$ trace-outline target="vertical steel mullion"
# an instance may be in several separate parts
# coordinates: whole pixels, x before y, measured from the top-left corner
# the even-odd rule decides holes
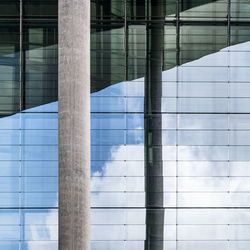
[[[20,90],[19,95],[20,93],[19,102],[19,109],[20,113],[22,111],[24,106],[23,99],[23,0],[20,0],[20,12],[19,29],[19,33],[20,31],[19,38],[20,38],[19,42],[20,46],[19,48],[20,52],[19,61],[19,88]]]
[[[19,137],[20,135],[19,142],[19,205],[21,208],[22,204],[22,118],[21,113],[23,109],[24,105],[23,100],[23,53],[23,0],[20,0],[19,3],[20,4],[19,9],[20,13],[19,26],[19,73],[19,111],[20,115],[19,130]],[[20,238],[19,245],[19,249],[21,250],[22,248],[22,242],[24,238],[24,225],[23,220],[22,211],[23,210],[19,209],[20,230],[19,236]]]
[[[179,10],[179,0],[176,0],[176,64],[177,66],[180,65],[180,47],[179,40],[180,40],[179,36],[180,32],[180,25]]]
[[[124,72],[125,76],[125,81],[128,81],[128,35],[127,18],[127,0],[124,0],[124,41],[125,59],[125,68]],[[126,146],[127,144],[127,135],[126,137],[127,129],[127,122],[126,124],[127,116],[127,111],[125,114],[124,127],[125,129],[123,131],[123,137],[125,144]],[[126,99],[128,95],[127,92],[127,87],[125,91],[126,95]],[[127,177],[127,173],[126,171],[126,175]],[[125,86],[127,86],[126,84]]]
[[[227,40],[228,46],[230,46],[231,42],[231,36],[230,38],[231,34],[231,0],[228,0],[228,5],[227,12],[228,10],[227,17],[227,30],[228,28],[227,33],[227,37],[228,35]]]
[[[125,58],[125,72],[124,70],[125,76],[125,81],[129,80],[128,79],[128,33],[127,16],[127,2],[128,1],[124,0],[124,42]]]
[[[176,211],[175,216],[176,216],[175,220],[176,226],[176,230],[175,235],[176,239],[176,250],[178,249],[178,177],[179,179],[178,174],[178,119],[179,121],[178,112],[178,79],[178,67],[180,64],[180,11],[179,6],[180,8],[180,4],[179,0],[176,0],[176,63],[177,67],[176,74],[176,120],[175,118],[176,124],[176,187],[175,185],[176,191]]]
[[[227,50],[228,58],[228,70],[227,75],[228,81],[227,86],[228,90],[227,97],[227,113],[228,111],[227,118],[227,144],[228,142],[227,151],[227,158],[228,176],[228,183],[227,181],[228,187],[228,192],[230,195],[230,177],[231,173],[230,168],[230,51]],[[228,0],[227,12],[227,45],[229,49],[231,42],[231,29],[230,25],[231,21],[231,0]],[[227,247],[229,250],[229,237],[227,240]],[[228,223],[228,230],[230,229],[230,225]]]
[[[165,22],[165,20],[163,22],[163,32],[162,36],[163,34],[163,38],[162,41],[163,39],[162,50],[162,73],[165,69],[165,53],[164,55],[165,49],[165,28],[167,28],[167,26]],[[165,17],[163,18],[165,19]]]

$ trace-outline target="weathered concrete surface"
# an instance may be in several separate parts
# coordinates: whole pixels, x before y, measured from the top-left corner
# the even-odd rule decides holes
[[[59,102],[59,250],[90,250],[90,157],[90,0],[59,0]]]

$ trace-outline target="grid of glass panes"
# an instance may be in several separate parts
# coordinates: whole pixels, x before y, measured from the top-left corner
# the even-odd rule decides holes
[[[57,169],[57,95],[57,1],[2,0],[0,6],[0,140],[0,249],[10,250],[41,249],[57,249]]]
[[[249,79],[250,24],[249,19],[250,1],[191,1],[155,1],[162,4],[164,15],[156,16],[150,9],[150,1],[117,1],[92,1],[92,62],[91,129],[92,147],[92,177],[92,249],[98,250],[111,249],[145,249],[147,237],[147,210],[154,210],[146,207],[146,161],[145,122],[148,118],[145,102],[148,97],[145,94],[150,44],[148,34],[151,18],[156,22],[164,22],[162,78],[162,92],[160,109],[149,116],[162,116],[162,124],[152,124],[157,129],[161,129],[162,139],[160,145],[152,138],[154,150],[162,150],[163,170],[163,206],[154,209],[164,209],[164,250],[209,249],[231,250],[242,249],[246,250],[250,247],[248,234],[249,226],[249,155],[250,146],[249,133],[250,116],[249,101],[250,94]],[[153,176],[157,183],[161,176]]]

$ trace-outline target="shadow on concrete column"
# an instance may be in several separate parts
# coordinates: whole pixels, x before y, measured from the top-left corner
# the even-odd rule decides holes
[[[161,108],[162,86],[163,51],[164,26],[162,21],[163,19],[163,0],[152,0],[150,5],[151,9],[149,14],[151,17],[151,21],[147,26],[147,74],[145,78],[145,155],[146,207],[146,235],[145,250],[163,250],[164,244],[164,228],[163,189],[163,173],[162,150],[162,119]]]
[[[90,163],[90,0],[60,0],[59,3],[59,101],[59,250],[90,250],[90,245]]]

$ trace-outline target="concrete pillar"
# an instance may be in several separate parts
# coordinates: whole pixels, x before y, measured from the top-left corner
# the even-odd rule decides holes
[[[59,102],[59,250],[89,250],[90,248],[90,179],[90,0],[59,0]]]

